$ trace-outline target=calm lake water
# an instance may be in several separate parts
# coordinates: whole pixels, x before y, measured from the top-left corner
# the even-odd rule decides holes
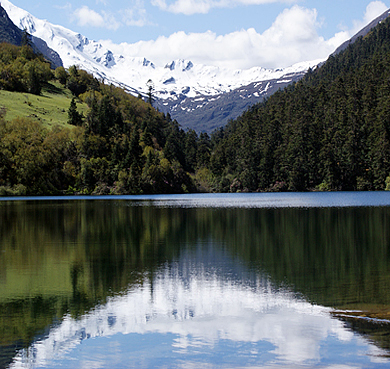
[[[390,192],[256,194],[99,197],[24,198],[0,199],[0,368],[320,368],[345,369],[390,367]]]

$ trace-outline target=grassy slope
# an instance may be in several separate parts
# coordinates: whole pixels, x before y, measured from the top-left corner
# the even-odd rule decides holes
[[[56,82],[52,82],[44,87],[40,96],[26,93],[8,92],[9,91],[0,90],[0,108],[6,108],[6,120],[10,121],[18,117],[29,117],[39,121],[48,127],[52,127],[56,125],[67,126],[68,115],[68,111],[72,96],[70,91],[62,87],[62,85]],[[80,104],[77,105],[80,112],[86,113],[87,109],[86,104]]]

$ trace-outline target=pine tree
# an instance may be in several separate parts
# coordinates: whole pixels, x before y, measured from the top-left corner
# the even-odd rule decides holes
[[[77,111],[77,107],[76,102],[74,96],[71,101],[70,106],[68,112],[68,124],[70,124],[76,126],[81,126],[83,122],[83,115]]]

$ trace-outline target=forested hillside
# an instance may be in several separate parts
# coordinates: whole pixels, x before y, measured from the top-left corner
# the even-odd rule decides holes
[[[333,56],[321,67],[309,72],[302,80],[282,91],[277,92],[265,102],[257,105],[213,135],[214,148],[209,162],[215,191],[274,191],[289,190],[294,191],[317,190],[380,190],[386,188],[386,180],[390,174],[390,24],[388,20],[381,23],[365,37],[358,40],[337,56]]]
[[[73,98],[69,100],[68,123],[66,127],[53,124],[51,128],[37,119],[22,117],[8,121],[6,109],[2,107],[0,121],[0,195],[101,194],[176,193],[194,191],[202,188],[202,167],[207,165],[210,152],[210,137],[204,133],[200,137],[193,131],[184,132],[174,120],[154,109],[151,104],[129,95],[122,89],[102,83],[86,72],[74,66],[66,70],[60,66],[54,72],[42,58],[34,54],[28,46],[18,47],[8,44],[0,44],[0,89],[22,93],[27,99],[28,93],[41,94],[42,89],[53,88],[52,83],[61,84],[72,93]]]
[[[153,95],[146,101],[129,95],[123,89],[105,84],[86,72],[74,66],[66,70],[62,66],[53,71],[42,57],[36,56],[28,46],[18,47],[7,44],[0,45],[0,89],[40,95],[42,90],[61,84],[73,99],[69,99],[68,124],[46,126],[41,120],[22,117],[8,121],[6,109],[2,109],[0,124],[0,195],[101,194],[175,193],[200,191],[219,192],[260,191],[355,190],[381,190],[390,187],[390,22],[385,20],[363,38],[360,38],[337,56],[331,56],[325,64],[308,73],[303,79],[287,88],[277,92],[266,101],[256,105],[225,127],[214,131],[210,138],[205,132],[199,135],[193,130],[184,131],[177,122],[153,107]]]

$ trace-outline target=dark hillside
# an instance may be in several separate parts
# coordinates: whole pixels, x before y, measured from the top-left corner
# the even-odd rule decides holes
[[[0,42],[6,42],[15,45],[20,46],[22,43],[22,31],[17,27],[13,23],[8,16],[5,10],[0,6]]]
[[[360,37],[337,55],[331,56],[323,66],[308,73],[301,81],[273,95],[265,102],[255,106],[214,135],[217,139],[211,158],[210,167],[214,176],[214,185],[217,190],[244,191],[296,190],[378,190],[386,188],[386,179],[390,174],[390,22],[387,18],[364,37]]]

